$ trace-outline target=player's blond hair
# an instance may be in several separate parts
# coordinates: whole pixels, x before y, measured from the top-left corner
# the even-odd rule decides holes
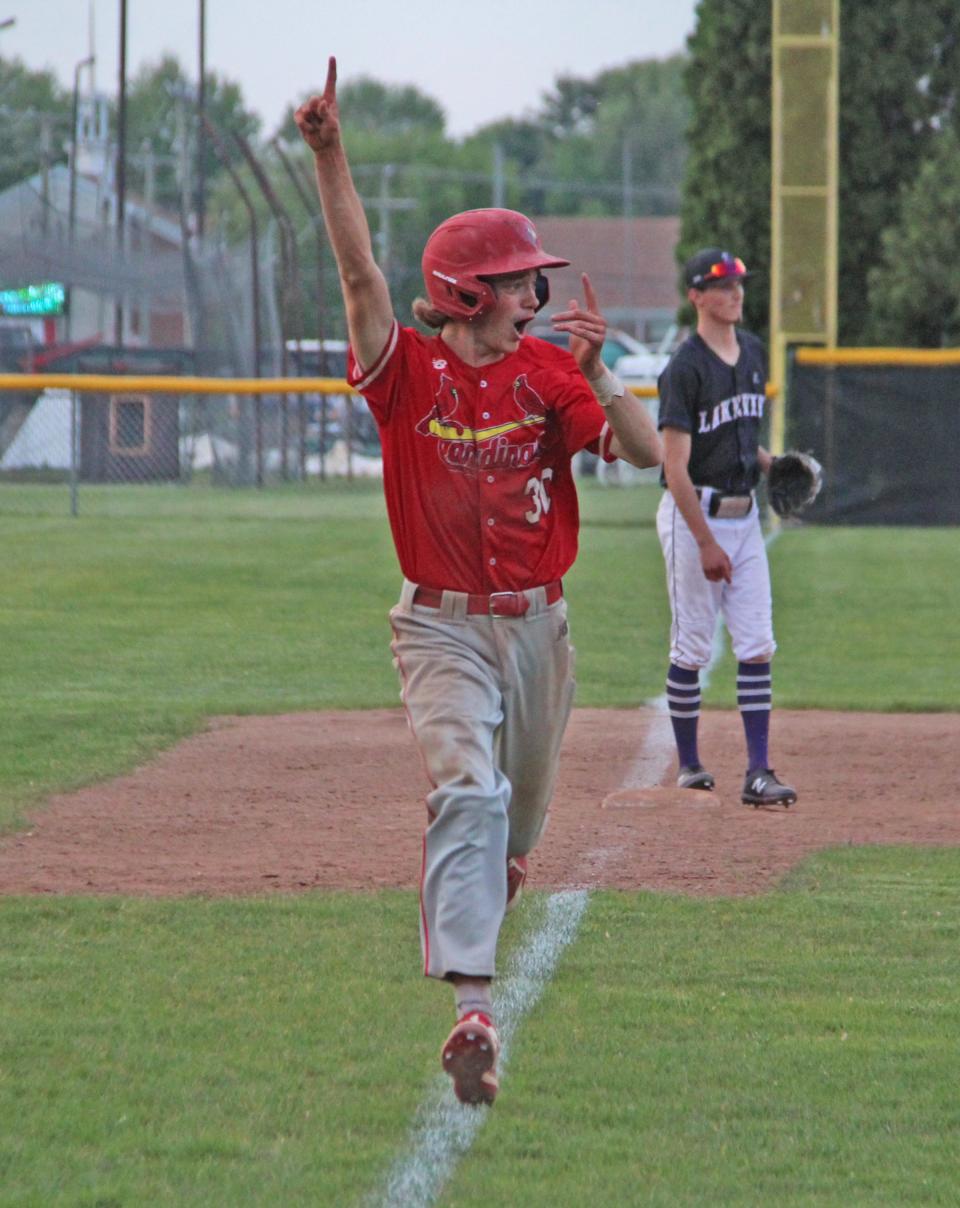
[[[412,311],[415,319],[427,327],[439,330],[450,321],[450,317],[438,310],[428,300],[418,296],[412,303]]]

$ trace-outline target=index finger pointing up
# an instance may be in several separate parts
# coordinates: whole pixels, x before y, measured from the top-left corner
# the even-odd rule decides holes
[[[330,55],[328,63],[328,70],[326,82],[324,90],[324,99],[331,101],[335,100],[336,91],[337,71],[336,60],[335,56]]]
[[[597,296],[587,273],[582,273],[581,277],[583,286],[586,309],[592,312],[598,312],[599,308]]]

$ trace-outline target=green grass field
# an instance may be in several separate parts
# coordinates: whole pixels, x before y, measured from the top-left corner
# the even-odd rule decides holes
[[[500,1100],[438,1202],[447,1205],[953,1204],[960,1151],[957,1038],[960,1008],[960,852],[879,848],[822,853],[764,898],[708,901],[644,894],[593,893],[579,934],[542,999],[518,1031]],[[415,1109],[437,1076],[437,1051],[450,1017],[449,994],[420,978],[414,895],[311,894],[244,901],[0,898],[0,1205],[335,1205],[374,1202],[392,1161],[404,1150]],[[0,485],[0,825],[10,831],[51,792],[118,774],[219,714],[397,705],[386,618],[399,582],[378,485],[343,484],[259,493],[166,488],[83,488],[79,518],[67,516],[63,487]],[[786,529],[771,548],[778,641],[776,703],[793,707],[919,711],[960,709],[960,551],[954,530]],[[653,517],[658,490],[584,488],[581,559],[567,581],[582,706],[633,706],[662,692],[668,615]],[[545,903],[537,893],[504,926],[504,957],[536,928]],[[734,698],[729,656],[714,673],[707,704],[727,708]]]

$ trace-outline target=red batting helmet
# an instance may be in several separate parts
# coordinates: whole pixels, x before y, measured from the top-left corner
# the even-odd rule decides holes
[[[456,319],[472,319],[493,307],[495,295],[486,279],[497,275],[569,265],[570,261],[548,255],[543,249],[533,224],[525,215],[511,209],[475,209],[454,215],[438,226],[427,240],[422,259],[422,267],[427,293],[432,305],[443,314]],[[543,295],[537,310],[547,301]]]

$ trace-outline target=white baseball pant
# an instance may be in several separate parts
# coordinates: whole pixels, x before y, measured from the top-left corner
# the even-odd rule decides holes
[[[701,505],[711,531],[732,562],[732,583],[711,582],[704,576],[698,546],[670,491],[666,489],[657,512],[657,530],[664,556],[671,613],[670,661],[680,666],[698,670],[710,663],[718,613],[722,616],[729,633],[734,654],[740,662],[772,657],[776,649],[772,625],[772,599],[768,560],[756,504],[743,518],[719,519],[708,515],[710,488],[703,489]]]
[[[548,606],[542,587],[529,591],[530,607],[522,618],[466,614],[464,594],[445,591],[440,609],[412,604],[417,585],[405,580],[399,603],[391,612],[394,660],[401,679],[401,697],[432,788],[427,797],[430,821],[425,832],[421,886],[421,934],[425,974],[442,979],[452,973],[476,977],[494,976],[497,938],[506,907],[506,858],[529,853],[542,834],[555,782],[561,743],[573,701],[575,653],[568,639],[566,604],[562,598]]]

